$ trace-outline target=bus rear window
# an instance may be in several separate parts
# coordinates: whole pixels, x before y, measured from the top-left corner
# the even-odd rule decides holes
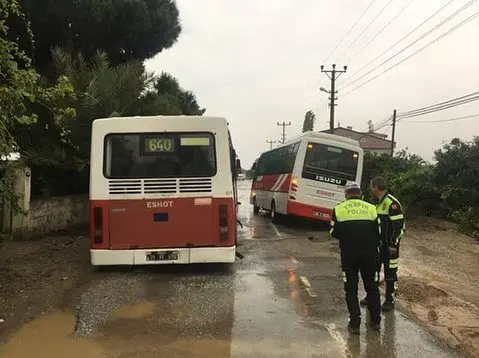
[[[343,185],[348,181],[352,181],[356,180],[359,153],[354,151],[318,143],[308,143],[303,170],[303,176],[304,178],[328,182]]]
[[[104,176],[108,178],[163,178],[186,177],[213,177],[216,173],[216,157],[214,136],[210,133],[133,133],[129,134],[110,134],[105,137]]]

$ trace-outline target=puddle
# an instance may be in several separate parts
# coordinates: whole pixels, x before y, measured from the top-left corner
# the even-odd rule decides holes
[[[0,348],[0,358],[63,358],[67,357],[72,358],[84,358],[82,357],[94,358],[107,357],[99,343],[89,340],[72,338],[76,319],[71,313],[66,313],[58,312],[38,319],[26,325],[9,339],[9,341]]]
[[[112,316],[117,318],[128,319],[141,319],[150,316],[154,313],[156,308],[156,304],[148,301],[145,301],[140,303],[123,305],[117,308],[112,311]]]

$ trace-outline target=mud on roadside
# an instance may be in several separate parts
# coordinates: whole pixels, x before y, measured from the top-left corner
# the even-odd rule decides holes
[[[7,240],[0,242],[0,342],[6,341],[8,335],[33,319],[51,312],[57,309],[74,310],[77,304],[77,292],[82,289],[83,284],[88,282],[93,272],[89,263],[88,240],[84,231],[78,230],[70,232],[60,232],[32,240],[13,241]]]
[[[402,242],[403,251],[399,271],[399,306],[429,330],[459,352],[468,357],[479,357],[479,308],[477,304],[479,297],[479,247],[473,238],[460,234],[454,224],[432,219],[423,219],[419,222],[412,221],[409,226],[407,235]]]

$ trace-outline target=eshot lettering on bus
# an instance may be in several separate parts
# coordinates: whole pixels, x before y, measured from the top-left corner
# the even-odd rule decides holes
[[[173,207],[173,204],[174,202],[170,200],[166,201],[150,201],[146,203],[147,208],[151,209],[158,208],[169,208]]]

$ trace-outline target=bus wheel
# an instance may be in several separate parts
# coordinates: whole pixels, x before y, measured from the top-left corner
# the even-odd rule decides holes
[[[271,206],[270,214],[270,218],[273,224],[278,222],[278,213],[276,211],[276,206],[275,201],[272,201]]]
[[[258,215],[260,210],[259,206],[257,206],[256,202],[256,198],[254,198],[253,205],[253,211],[254,215]]]

